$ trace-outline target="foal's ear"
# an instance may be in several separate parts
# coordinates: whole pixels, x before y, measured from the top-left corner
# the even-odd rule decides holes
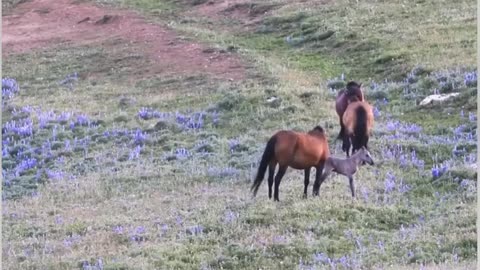
[[[361,87],[363,83],[360,83],[359,85],[359,89]]]

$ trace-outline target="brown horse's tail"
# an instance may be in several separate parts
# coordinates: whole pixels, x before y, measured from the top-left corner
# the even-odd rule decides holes
[[[277,141],[277,136],[273,136],[268,141],[261,159],[259,168],[258,169],[257,175],[251,188],[251,191],[253,191],[253,196],[256,196],[256,194],[264,178],[265,174],[266,171],[270,161],[271,161],[275,154],[275,145]]]
[[[357,120],[354,127],[354,134],[353,145],[354,149],[359,149],[367,143],[368,139],[368,117],[367,112],[364,106],[358,106],[356,109],[356,116]]]

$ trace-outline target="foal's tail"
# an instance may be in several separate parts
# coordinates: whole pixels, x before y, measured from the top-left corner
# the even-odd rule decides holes
[[[266,171],[270,161],[271,161],[275,154],[275,145],[277,140],[277,136],[273,136],[268,141],[261,159],[260,165],[258,169],[257,175],[251,188],[251,191],[253,191],[253,196],[256,196],[256,194],[263,180]]]
[[[357,120],[355,124],[354,131],[355,136],[354,137],[354,147],[358,149],[365,145],[368,138],[368,116],[365,107],[361,106],[360,106],[356,108],[356,116]]]

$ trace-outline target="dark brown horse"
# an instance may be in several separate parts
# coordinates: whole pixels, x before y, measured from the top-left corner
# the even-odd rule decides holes
[[[374,122],[373,108],[368,102],[364,101],[360,101],[354,97],[349,104],[343,115],[342,119],[344,126],[343,146],[345,147],[344,151],[346,152],[347,157],[349,157],[349,152],[352,145],[352,154],[359,150],[362,146],[368,149],[368,142],[373,128]]]
[[[307,198],[307,190],[310,179],[310,171],[312,167],[316,167],[316,179],[314,185],[314,190],[318,183],[323,170],[326,159],[330,156],[330,152],[327,137],[323,127],[317,126],[307,133],[283,130],[276,133],[269,139],[265,148],[255,180],[251,188],[254,198],[264,178],[267,166],[269,170],[268,183],[269,198],[272,199],[272,187],[275,180],[274,197],[274,201],[279,201],[279,187],[281,180],[285,173],[288,167],[300,170],[304,170],[305,175],[304,184],[304,198]],[[275,169],[277,164],[280,166],[274,179]]]
[[[374,165],[374,162],[369,152],[365,147],[361,147],[357,152],[350,157],[345,159],[338,158],[331,156],[326,161],[323,173],[316,188],[313,192],[318,195],[320,186],[329,175],[332,171],[345,176],[349,179],[349,181],[352,197],[355,197],[354,185],[353,181],[354,179],[353,177],[357,171],[359,166],[366,163],[370,165]]]
[[[336,99],[336,104],[335,104],[337,115],[339,116],[340,128],[340,132],[336,139],[343,139],[344,135],[344,126],[342,118],[345,111],[348,105],[352,100],[352,99],[356,98],[361,101],[364,101],[364,95],[361,89],[361,83],[359,84],[351,80],[346,86],[346,88],[338,92]],[[346,145],[341,145],[344,152],[345,150]]]

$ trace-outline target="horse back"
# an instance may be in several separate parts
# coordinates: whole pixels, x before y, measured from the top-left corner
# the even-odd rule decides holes
[[[367,119],[366,118],[368,133],[372,129],[374,122],[373,108],[372,107],[368,102],[364,101],[356,101],[351,103],[347,106],[347,107],[342,118],[345,127],[349,133],[353,132],[354,127],[356,122],[357,122],[357,110],[361,109],[365,110],[366,115]]]
[[[317,133],[311,134],[300,134],[298,141],[298,150],[303,152],[307,154],[318,161],[326,160],[330,154],[328,142],[327,137],[324,133]]]

